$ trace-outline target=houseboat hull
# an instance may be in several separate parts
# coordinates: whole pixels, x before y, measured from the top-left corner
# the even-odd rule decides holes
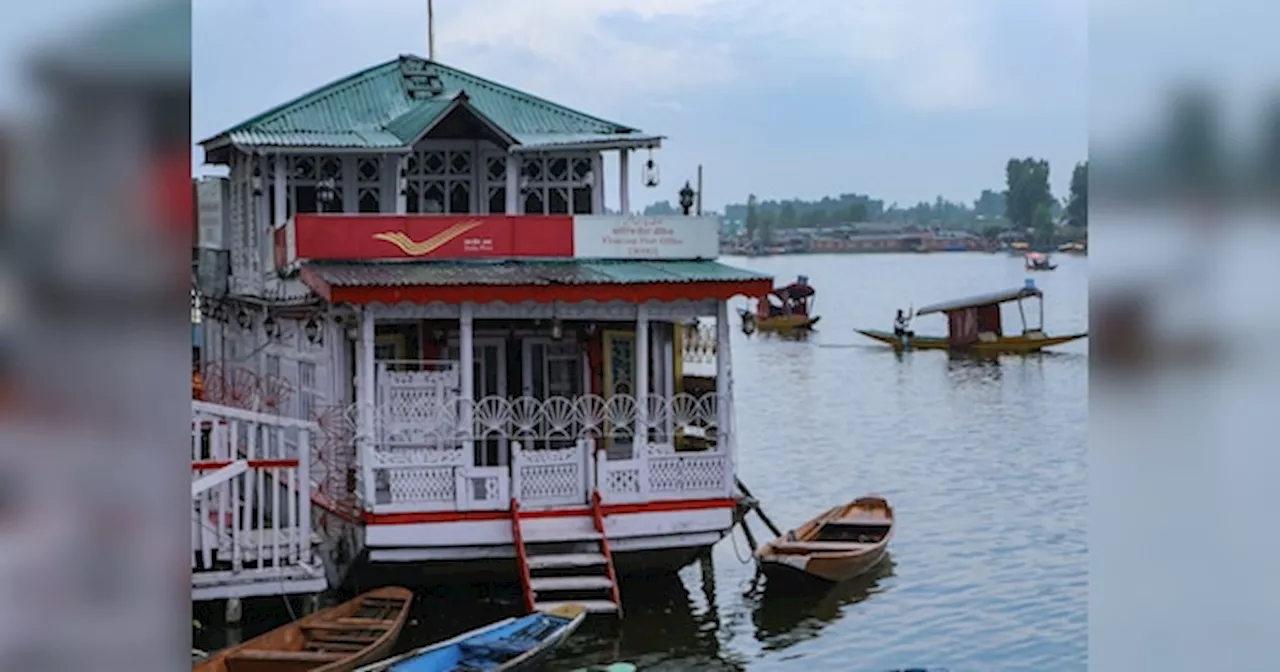
[[[366,526],[366,547],[371,565],[412,565],[414,574],[485,580],[507,580],[516,575],[516,550],[509,511],[471,511],[435,514],[395,514],[371,517]],[[602,514],[617,573],[623,577],[673,573],[708,553],[733,526],[734,499],[602,505]],[[521,525],[526,546],[546,545],[561,553],[586,553],[597,549],[589,509],[520,510]]]
[[[984,354],[1029,354],[1038,352],[1046,348],[1086,338],[1088,333],[1081,333],[1055,337],[1033,338],[1022,336],[1006,336],[990,342],[977,342],[962,348],[954,347],[947,338],[934,336],[913,336],[905,344],[902,338],[891,332],[859,329],[855,331],[867,337],[891,346],[896,350],[943,350]]]

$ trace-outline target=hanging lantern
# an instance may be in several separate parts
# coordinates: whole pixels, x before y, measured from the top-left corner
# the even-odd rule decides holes
[[[275,319],[269,315],[264,320],[263,325],[263,329],[267,337],[273,339],[277,338],[279,335],[279,326]]]
[[[304,327],[304,333],[309,342],[313,344],[319,344],[321,337],[320,326],[315,317],[311,317],[306,323]]]
[[[644,165],[642,178],[645,186],[651,188],[658,186],[659,182],[659,174],[658,167],[652,156],[652,150],[650,150],[649,157]]]

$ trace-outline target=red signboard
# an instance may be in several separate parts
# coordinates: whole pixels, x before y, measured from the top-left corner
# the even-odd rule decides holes
[[[443,215],[315,214],[298,214],[290,224],[294,229],[288,249],[288,263],[295,260],[452,259],[542,257],[572,257],[574,253],[574,221],[573,216]]]

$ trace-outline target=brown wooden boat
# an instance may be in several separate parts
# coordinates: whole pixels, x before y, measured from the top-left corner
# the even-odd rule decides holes
[[[363,594],[351,600],[280,627],[241,644],[213,654],[208,658],[193,664],[193,672],[347,672],[389,656],[407,619],[413,595],[410,590],[400,587],[384,587]]]
[[[779,576],[802,574],[829,582],[840,582],[862,574],[874,567],[884,558],[893,529],[893,510],[884,498],[870,495],[828,510],[801,526],[766,544],[756,551],[756,556],[765,572]]]

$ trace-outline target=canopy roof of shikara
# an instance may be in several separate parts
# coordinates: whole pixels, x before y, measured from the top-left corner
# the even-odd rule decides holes
[[[1038,288],[1025,286],[1020,288],[990,293],[928,305],[917,310],[915,314],[918,316],[942,312],[949,312],[959,310],[996,305],[1031,297],[1041,297],[1042,293]]]
[[[512,151],[541,151],[559,148],[603,149],[620,148],[650,148],[659,146],[663,138],[590,115],[449,66],[412,55],[403,55],[326,85],[258,115],[201,142],[209,163],[227,163],[230,147],[244,150],[323,149],[335,151],[406,152],[425,137],[464,137],[488,139]]]
[[[737,295],[759,296],[771,289],[773,277],[706,260],[700,261],[602,261],[392,262],[307,262],[301,269],[301,279],[319,295],[332,303],[389,303],[536,302],[624,301],[635,303],[654,301],[729,299]]]

